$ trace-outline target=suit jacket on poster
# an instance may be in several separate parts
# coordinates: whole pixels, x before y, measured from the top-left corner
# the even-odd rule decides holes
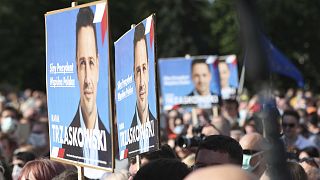
[[[99,160],[108,162],[107,163],[107,164],[98,163],[98,166],[106,167],[107,168],[111,168],[112,166],[112,153],[111,138],[110,134],[106,129],[100,118],[99,114],[98,116],[98,126],[99,130],[104,130],[106,133],[107,152],[98,150],[98,156]],[[76,146],[72,146],[65,144],[64,143],[61,147],[65,149],[64,158],[65,159],[81,162],[84,162],[84,160],[68,156],[65,156],[68,154],[76,156],[83,157],[83,148]],[[69,126],[70,127],[81,127],[80,121],[79,108],[73,120]]]
[[[155,147],[149,148],[149,151],[152,151],[158,149],[159,145],[158,132],[158,120],[154,117],[149,108],[149,121],[155,120],[154,121],[154,135],[153,137],[149,137],[149,146],[151,145],[155,145],[153,146]],[[131,144],[129,144],[125,147],[128,149],[128,157],[131,157],[141,153],[140,152],[139,141],[137,141]],[[137,112],[135,111],[132,122],[130,128],[137,126]],[[136,150],[139,150],[133,153],[129,153]]]

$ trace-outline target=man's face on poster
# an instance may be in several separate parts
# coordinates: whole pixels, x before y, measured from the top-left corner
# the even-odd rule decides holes
[[[96,50],[96,46],[95,39],[94,30],[91,26],[81,27],[78,33],[77,66],[77,73],[79,82],[80,92],[80,100],[81,110],[86,114],[90,115],[94,110],[96,106],[97,86],[98,81],[99,77],[99,62]]]
[[[221,88],[228,87],[229,85],[229,81],[230,73],[227,63],[223,62],[219,62],[218,66],[220,78],[220,82]]]
[[[140,39],[136,44],[134,51],[135,51],[134,56],[134,75],[136,88],[137,102],[137,106],[138,110],[140,113],[145,112],[146,109],[148,104],[148,90],[149,74],[147,51],[146,43],[144,39]]]
[[[210,87],[211,77],[211,73],[209,69],[207,64],[203,63],[196,63],[192,68],[192,79],[194,84],[197,91],[200,95],[206,95],[210,94]]]

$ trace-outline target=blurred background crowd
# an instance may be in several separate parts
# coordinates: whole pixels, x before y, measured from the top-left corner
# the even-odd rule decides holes
[[[278,156],[269,153],[276,144],[266,137],[267,132],[265,123],[261,115],[263,105],[257,94],[250,95],[246,90],[235,100],[224,100],[214,110],[193,109],[176,106],[171,110],[161,112],[160,129],[161,150],[154,152],[142,154],[139,163],[135,158],[122,161],[128,162],[123,169],[117,169],[114,174],[106,173],[101,179],[134,179],[154,178],[148,174],[168,174],[170,165],[178,168],[176,177],[184,178],[193,170],[219,164],[233,164],[255,175],[255,178],[272,178],[270,159]],[[48,160],[49,154],[49,139],[47,110],[45,92],[27,89],[21,92],[7,91],[1,91],[0,100],[0,110],[1,114],[0,123],[1,130],[0,135],[0,143],[1,163],[0,174],[6,179],[18,179],[33,171],[32,175],[44,178],[43,174],[50,179],[60,174],[60,179],[68,177],[77,179],[77,168]],[[285,91],[276,91],[272,92],[275,102],[275,107],[278,117],[276,126],[277,137],[283,146],[284,151],[283,158],[287,166],[292,168],[285,169],[292,179],[302,178],[315,179],[320,179],[320,161],[319,157],[320,137],[319,119],[320,115],[320,96],[308,90],[294,89],[289,89]],[[46,168],[49,173],[38,174],[34,171],[46,172]],[[235,167],[226,165],[226,169]],[[229,158],[223,159],[225,153]],[[210,154],[211,151],[219,154]],[[25,167],[26,163],[31,170]],[[217,114],[213,113],[217,108]],[[41,163],[45,164],[37,168]],[[141,167],[138,172],[138,165]],[[245,172],[240,170],[240,174]],[[161,168],[163,166],[168,168]]]

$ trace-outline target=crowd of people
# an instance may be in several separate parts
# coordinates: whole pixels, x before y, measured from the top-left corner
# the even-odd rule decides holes
[[[267,130],[261,114],[265,109],[258,95],[251,96],[247,93],[243,93],[236,99],[223,100],[220,104],[209,109],[188,108],[176,106],[172,109],[161,114],[160,125],[161,148],[157,151],[141,154],[139,159],[133,158],[125,159],[127,166],[119,169],[116,162],[116,169],[114,173],[106,173],[100,179],[209,179],[213,177],[220,179],[273,179],[276,174],[271,159],[276,156],[270,152],[277,144],[265,134]],[[78,179],[77,167],[50,160],[49,137],[46,96],[44,92],[27,89],[18,93],[11,91],[1,91],[0,98],[0,150],[1,154],[0,165],[0,179]],[[283,150],[284,167],[274,167],[280,169],[285,177],[292,179],[320,179],[320,161],[319,157],[320,143],[320,130],[319,126],[320,108],[320,97],[310,91],[290,89],[285,92],[274,91],[273,95],[278,115],[276,121],[276,136],[281,143]]]

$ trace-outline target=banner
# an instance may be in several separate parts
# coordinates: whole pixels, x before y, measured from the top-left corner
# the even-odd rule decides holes
[[[235,55],[228,55],[226,56],[222,56],[219,58],[219,62],[218,66],[219,72],[221,92],[221,98],[224,99],[235,99],[236,97],[238,85],[239,84],[238,79],[238,73],[237,60]]]
[[[220,89],[218,63],[219,65],[218,56],[198,56],[200,57],[178,58],[167,58],[159,59],[159,66],[161,89],[162,98],[164,110],[168,110],[173,108],[174,106],[191,107],[195,107],[205,109],[209,109],[215,104],[219,104]]]
[[[111,117],[109,109],[110,105],[109,78],[109,50],[108,7],[106,1],[101,1],[93,3],[56,11],[49,12],[45,15],[46,31],[46,81],[48,100],[48,108],[50,139],[50,156],[52,159],[82,166],[87,166],[99,169],[112,170],[113,166],[112,131],[110,124]]]
[[[133,28],[115,42],[115,68],[116,94],[115,94],[118,137],[119,155],[121,159],[134,156],[141,153],[157,150],[159,147],[158,118],[157,110],[158,106],[156,102],[157,98],[156,91],[157,87],[155,66],[156,62],[155,53],[154,30],[155,28],[154,15],[151,15]]]

